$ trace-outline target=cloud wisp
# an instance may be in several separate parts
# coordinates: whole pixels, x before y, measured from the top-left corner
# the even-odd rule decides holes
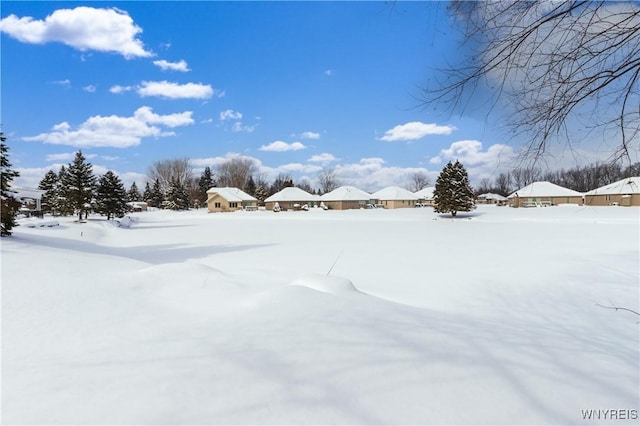
[[[300,142],[287,143],[283,141],[275,141],[269,144],[264,145],[259,148],[260,151],[281,152],[292,151],[296,151],[306,149],[306,146]]]
[[[192,70],[188,66],[187,62],[185,60],[181,60],[177,62],[171,62],[164,60],[157,60],[152,63],[157,66],[164,71],[169,71],[188,72]]]
[[[438,125],[434,123],[423,123],[418,121],[414,121],[393,127],[385,132],[384,136],[380,137],[379,140],[392,142],[397,141],[409,141],[418,140],[429,135],[450,135],[456,128],[449,125]]]

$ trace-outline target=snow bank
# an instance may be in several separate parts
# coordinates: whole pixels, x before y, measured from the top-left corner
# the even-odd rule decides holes
[[[348,295],[352,295],[360,293],[350,280],[345,278],[334,276],[330,276],[318,274],[306,274],[290,283],[293,286],[300,286],[326,293],[343,296]]]

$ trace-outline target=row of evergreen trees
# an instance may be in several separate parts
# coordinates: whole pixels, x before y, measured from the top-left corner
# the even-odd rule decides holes
[[[171,181],[167,189],[163,191],[157,179],[152,186],[148,182],[142,195],[134,181],[128,192],[117,174],[109,170],[103,175],[96,177],[93,172],[92,164],[87,161],[82,152],[78,151],[73,161],[66,166],[62,166],[57,174],[50,169],[40,182],[38,188],[44,191],[42,198],[42,212],[57,215],[66,215],[77,214],[80,221],[91,212],[107,216],[108,220],[117,217],[122,217],[128,210],[127,202],[145,201],[151,206],[179,210],[189,209],[189,196],[183,184],[175,179]]]

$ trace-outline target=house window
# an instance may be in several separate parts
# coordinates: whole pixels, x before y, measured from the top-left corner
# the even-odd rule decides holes
[[[230,202],[229,205],[230,208],[237,208],[237,204],[239,203],[236,202]]]
[[[221,203],[219,202],[215,202],[214,204],[214,208],[221,208]]]

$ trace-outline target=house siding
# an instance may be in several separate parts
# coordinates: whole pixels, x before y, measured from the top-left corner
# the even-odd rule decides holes
[[[623,197],[624,194],[603,194],[599,195],[585,195],[585,205],[590,206],[609,206],[615,203],[621,206],[640,206],[640,194],[627,194],[631,196]]]

